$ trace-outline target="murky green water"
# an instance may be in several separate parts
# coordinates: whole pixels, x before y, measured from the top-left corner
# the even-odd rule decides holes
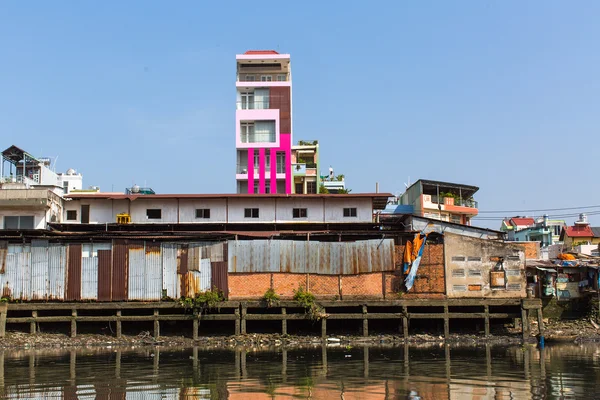
[[[282,399],[477,399],[600,398],[600,344],[575,345],[548,345],[543,351],[533,346],[519,347],[486,346],[472,347],[454,347],[442,345],[383,347],[360,347],[320,346],[298,349],[246,350],[136,348],[132,349],[50,350],[7,351],[0,353],[0,394],[7,398],[34,399]]]

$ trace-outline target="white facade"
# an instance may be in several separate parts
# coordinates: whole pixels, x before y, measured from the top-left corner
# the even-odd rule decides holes
[[[83,178],[81,173],[76,173],[74,169],[70,169],[65,173],[58,173],[58,185],[63,188],[65,194],[67,194],[74,190],[83,190]]]
[[[82,195],[72,194],[64,204],[63,223],[81,223],[81,215],[84,207],[89,206],[89,223],[94,224],[115,223],[117,214],[126,213],[130,215],[132,223],[259,223],[364,223],[373,221],[373,197],[387,198],[388,194],[366,195],[296,195],[276,197],[267,195],[247,196],[225,196],[211,198],[200,196],[196,198],[188,196],[121,196],[94,198],[96,195]]]

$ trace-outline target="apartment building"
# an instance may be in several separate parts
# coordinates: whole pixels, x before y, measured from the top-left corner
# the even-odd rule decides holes
[[[236,116],[236,173],[237,193],[255,194],[278,193],[293,194],[293,182],[291,148],[292,142],[292,88],[290,54],[280,54],[273,50],[252,50],[236,56],[237,69],[236,92],[237,97]]]
[[[292,155],[293,193],[300,194],[315,194],[319,193],[319,188],[321,184],[319,157],[319,144],[317,140],[305,141],[307,140],[300,140],[297,145],[292,146]]]

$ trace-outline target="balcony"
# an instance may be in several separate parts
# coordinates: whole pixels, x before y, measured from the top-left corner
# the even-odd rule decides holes
[[[0,192],[0,206],[4,208],[18,208],[41,209],[45,209],[53,204],[51,203],[62,204],[62,198],[48,189],[2,189]]]
[[[294,177],[295,176],[301,176],[306,175],[307,169],[307,164],[303,163],[294,163],[296,164],[292,164],[292,169]]]
[[[424,195],[423,198],[424,203],[428,202],[428,197],[430,198],[430,202],[436,205],[453,206],[458,206],[472,208],[478,209],[478,202],[474,200],[470,199],[463,199],[451,197],[446,197],[434,195]]]
[[[263,101],[240,101],[236,102],[236,109],[239,110],[260,110],[269,109],[270,104],[270,100],[265,100]]]

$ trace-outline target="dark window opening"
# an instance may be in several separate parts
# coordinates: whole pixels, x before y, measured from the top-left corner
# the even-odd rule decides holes
[[[316,182],[307,182],[307,194],[317,194],[317,187]]]
[[[162,217],[162,210],[160,209],[147,209],[146,215],[147,213],[147,219],[161,219]]]
[[[70,221],[76,221],[77,219],[77,211],[75,210],[67,210],[66,217],[67,220]]]
[[[305,208],[294,208],[293,211],[293,218],[306,218],[307,216],[307,209]]]
[[[209,219],[210,217],[210,209],[196,209],[196,218]]]
[[[259,218],[259,209],[257,208],[245,208],[244,213],[245,218]]]
[[[34,216],[4,216],[4,229],[34,229]]]
[[[90,222],[90,206],[88,205],[82,205],[81,208],[81,223],[86,223],[86,224]]]
[[[356,217],[357,215],[357,208],[344,208],[343,211],[343,216],[346,217]]]

